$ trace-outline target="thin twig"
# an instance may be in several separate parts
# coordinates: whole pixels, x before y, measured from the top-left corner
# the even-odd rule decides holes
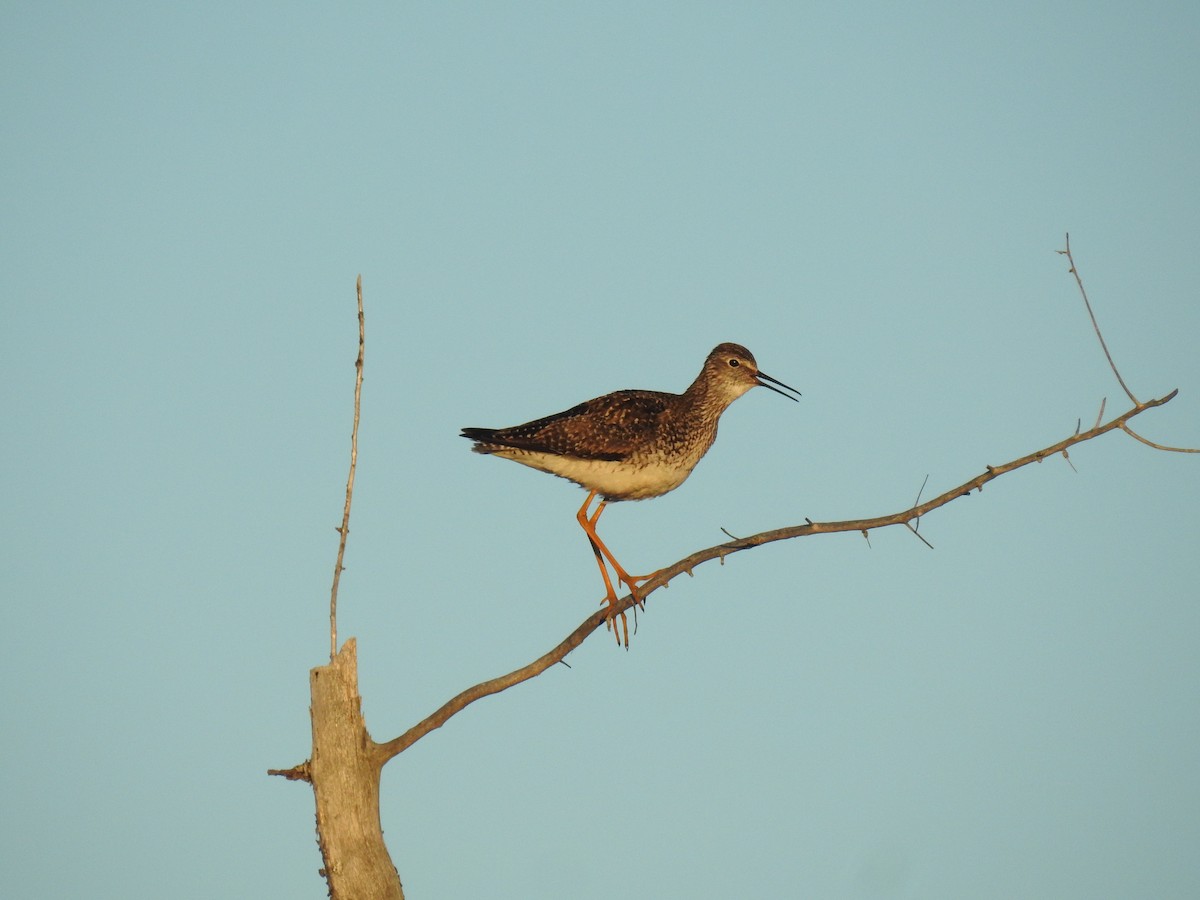
[[[907,527],[910,532],[925,544],[929,549],[933,550],[934,548],[932,544],[923,536],[919,532],[916,527],[913,526],[911,522],[904,522],[905,527]]]
[[[1067,257],[1070,265],[1070,272],[1075,278],[1097,337],[1110,366],[1122,388],[1130,399],[1135,405],[1139,403],[1124,381],[1116,366],[1104,340],[1070,249],[1069,234],[1067,232],[1065,242],[1065,249],[1057,252]]]
[[[929,474],[927,473],[915,499],[913,505],[915,506],[919,504],[921,496],[928,483],[929,478]],[[918,518],[915,525],[910,525],[910,529],[916,534],[919,529],[920,523],[919,518]],[[929,549],[932,549],[931,544]]]
[[[357,445],[364,363],[365,337],[365,320],[362,293],[361,273],[357,279],[356,285],[359,331],[358,353],[355,366],[356,374],[350,462],[342,524],[337,530],[340,536],[337,556],[331,591],[330,610],[330,657],[331,661],[337,656],[337,631],[336,618],[338,591],[348,533],[357,458]]]
[[[1165,397],[1141,403],[1109,422],[1002,465],[988,467],[978,476],[930,500],[905,510],[876,518],[823,523],[805,519],[805,524],[760,533],[702,550],[661,569],[638,590],[642,600],[680,574],[691,570],[699,564],[769,543],[822,533],[840,533],[858,531],[868,536],[870,530],[895,525],[905,525],[931,511],[982,488],[984,484],[1007,473],[1062,452],[1070,447],[1117,429],[1124,429],[1127,420],[1170,401],[1179,391],[1173,391]],[[614,616],[634,606],[637,601],[629,594],[610,607],[594,612],[552,650],[525,666],[467,689],[444,704],[436,711],[397,737],[373,748],[381,766],[474,702],[537,676],[558,662],[578,646],[595,630]]]
[[[1108,361],[1118,381],[1133,403],[1138,404],[1137,400],[1124,382],[1109,352],[1099,327],[1071,252],[1068,232],[1065,239],[1065,250],[1056,252],[1067,257],[1070,264],[1070,271],[1074,276],[1084,301],[1098,339]],[[1149,440],[1134,432],[1127,424],[1122,424],[1121,429],[1130,436],[1152,448],[1168,452],[1195,453],[1200,452],[1199,448],[1185,448],[1166,446]],[[1100,407],[1096,422],[1096,427],[1100,426],[1104,413],[1107,398],[1103,398]],[[1074,467],[1064,449],[1063,454],[1074,471]]]
[[[1162,451],[1184,453],[1200,453],[1200,448],[1185,448],[1162,445],[1149,440],[1136,433],[1126,423],[1120,427],[1128,435],[1148,446]]]

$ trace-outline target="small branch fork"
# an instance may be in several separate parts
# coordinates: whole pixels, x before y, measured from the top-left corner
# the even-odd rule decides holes
[[[1069,233],[1065,234],[1065,247],[1056,253],[1066,256],[1070,267],[1069,272],[1073,275],[1090,318],[1097,338],[1116,379],[1131,401],[1138,407],[1139,402],[1125,382],[1116,365],[1104,339],[1071,251]],[[1200,448],[1181,448],[1162,445],[1149,440],[1136,433],[1125,423],[1119,427],[1127,434],[1142,443],[1155,449],[1168,452],[1193,453],[1200,453]],[[1104,403],[1102,402],[1096,425],[1101,421],[1104,411]]]

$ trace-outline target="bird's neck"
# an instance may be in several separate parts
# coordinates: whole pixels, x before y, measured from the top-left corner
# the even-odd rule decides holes
[[[688,407],[702,415],[713,415],[718,416],[746,390],[730,390],[731,384],[707,377],[707,373],[702,371],[695,381],[689,386],[684,395],[688,401]]]

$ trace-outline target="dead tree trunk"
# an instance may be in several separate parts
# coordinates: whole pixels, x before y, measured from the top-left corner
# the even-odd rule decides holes
[[[315,793],[317,826],[325,874],[333,900],[404,900],[400,878],[384,843],[380,817],[380,756],[368,732],[361,711],[361,698],[358,692],[356,642],[351,637],[330,664],[310,670],[313,751],[307,770]]]

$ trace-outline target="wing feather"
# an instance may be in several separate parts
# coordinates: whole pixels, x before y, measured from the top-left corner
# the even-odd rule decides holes
[[[586,402],[559,413],[519,425],[501,429],[464,428],[463,435],[477,442],[476,451],[486,453],[505,447],[549,453],[583,459],[619,461],[625,459],[654,439],[673,395],[650,391],[629,390],[612,393]]]

